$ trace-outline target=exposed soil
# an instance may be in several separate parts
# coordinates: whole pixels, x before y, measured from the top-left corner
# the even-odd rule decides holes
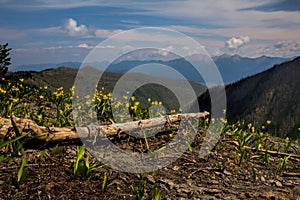
[[[154,172],[148,173],[127,173],[116,170],[104,164],[92,171],[86,181],[81,174],[73,175],[73,167],[76,157],[77,145],[60,146],[53,152],[53,147],[47,148],[45,156],[40,158],[43,148],[26,148],[25,153],[27,160],[27,169],[25,177],[20,187],[16,182],[18,170],[24,157],[10,158],[0,163],[0,199],[137,199],[132,190],[132,186],[137,188],[146,180],[145,194],[144,199],[152,198],[153,186],[157,186],[162,199],[272,199],[300,199],[300,158],[292,157],[288,160],[288,166],[280,173],[276,175],[276,169],[283,156],[279,155],[270,155],[268,164],[264,163],[262,159],[245,160],[240,166],[237,164],[239,157],[234,145],[229,142],[230,136],[223,137],[207,158],[199,158],[198,154],[203,138],[199,132],[192,146],[192,152],[188,151],[173,163]],[[127,151],[145,152],[147,148],[144,140],[131,138],[125,135],[110,140]],[[154,149],[170,140],[169,131],[152,138],[148,138],[149,147]],[[107,177],[107,183],[104,189],[102,188],[105,173]],[[97,163],[96,159],[90,157],[91,164]],[[253,169],[256,173],[256,177],[254,177]],[[298,150],[300,146],[295,146]]]

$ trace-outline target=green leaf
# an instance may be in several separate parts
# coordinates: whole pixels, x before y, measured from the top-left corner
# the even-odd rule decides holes
[[[59,144],[58,144],[52,149],[51,154],[52,157],[56,152],[58,148]]]
[[[74,174],[76,174],[78,170],[79,161],[82,160],[85,152],[85,146],[83,145],[78,149],[76,161],[74,167]]]
[[[27,163],[27,161],[25,157],[24,157],[22,161],[22,163],[20,169],[18,170],[17,179],[18,184],[20,184],[25,175],[26,170],[25,166]]]
[[[21,136],[21,134],[14,120],[13,121],[13,117],[11,117],[11,121],[14,131],[15,132],[17,137],[20,136]]]
[[[40,157],[40,158],[42,161],[46,153],[46,149],[45,149],[41,152]]]
[[[26,133],[17,137],[16,137],[13,139],[9,140],[9,139],[2,142],[0,142],[0,149],[5,146],[9,144],[17,141],[23,138],[24,137],[26,137],[29,133],[30,132]]]
[[[104,175],[102,186],[102,192],[105,188],[107,183],[107,176],[105,172]]]
[[[252,159],[260,158],[262,156],[260,155],[254,155],[250,157],[250,161]]]

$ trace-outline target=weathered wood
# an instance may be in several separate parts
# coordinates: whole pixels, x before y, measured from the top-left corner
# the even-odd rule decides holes
[[[65,141],[70,140],[79,139],[78,131],[80,134],[80,138],[84,138],[91,137],[95,135],[93,132],[91,136],[91,127],[77,127],[77,132],[74,128],[70,128],[48,127],[38,126],[34,121],[27,119],[17,118],[13,117],[14,121],[15,121],[20,132],[23,133],[30,130],[32,131],[32,135],[38,135],[37,140],[52,141]],[[98,132],[107,136],[112,136],[120,133],[121,132],[131,131],[137,129],[143,129],[160,126],[163,126],[167,124],[171,124],[179,121],[183,118],[205,118],[210,114],[207,112],[202,112],[200,113],[191,113],[170,115],[154,118],[136,121],[124,123],[116,123],[108,125],[101,125],[96,127],[97,130],[101,130]],[[12,134],[12,127],[11,120],[4,118],[0,118],[0,124],[2,124],[2,128],[0,128],[0,137],[6,137]]]

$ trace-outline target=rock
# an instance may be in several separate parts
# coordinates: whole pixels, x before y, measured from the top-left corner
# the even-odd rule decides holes
[[[263,183],[264,182],[266,181],[264,177],[262,175],[260,179]]]
[[[224,170],[223,173],[228,176],[231,176],[233,174],[229,172],[230,171]]]
[[[187,194],[191,191],[186,188],[180,188],[176,190],[178,191],[176,192],[181,193],[186,193]]]
[[[176,186],[173,181],[166,179],[160,179],[161,182],[165,184],[169,185],[170,189],[172,189]]]
[[[155,184],[155,179],[153,178],[154,177],[149,175],[145,177],[147,178],[147,179],[150,183]]]
[[[178,166],[174,166],[173,169],[174,171],[178,171],[180,168]]]
[[[282,187],[282,183],[278,181],[275,181],[275,185],[278,187]]]

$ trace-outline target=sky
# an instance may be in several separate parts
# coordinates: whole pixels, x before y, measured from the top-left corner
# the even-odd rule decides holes
[[[220,55],[225,53],[251,57],[267,56],[286,57],[300,56],[300,0],[254,0],[250,1],[242,0],[159,0],[125,0],[121,1],[113,0],[108,1],[98,0],[67,0],[63,1],[55,0],[0,0],[0,43],[8,43],[12,49],[11,53],[12,65],[67,62],[71,61],[82,62],[92,49],[108,38],[127,30],[146,27],[158,27],[178,31],[192,38],[205,48],[210,56]],[[144,41],[163,42],[166,38],[153,38],[131,31],[127,35],[132,44],[135,41]],[[118,48],[131,48],[128,44],[124,47],[110,45],[106,47],[116,52]],[[173,40],[174,45],[170,45],[166,48],[173,49],[176,45],[177,39]]]

